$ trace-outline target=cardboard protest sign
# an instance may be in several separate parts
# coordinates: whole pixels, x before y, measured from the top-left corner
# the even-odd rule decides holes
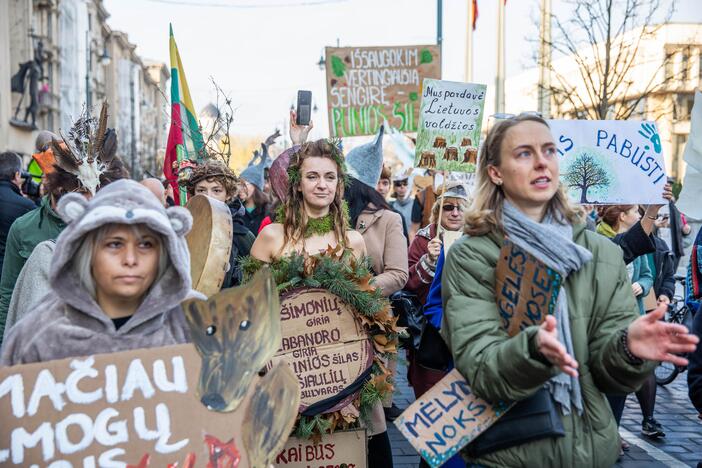
[[[367,466],[367,438],[365,429],[351,431],[341,431],[323,435],[320,441],[316,443],[311,440],[304,440],[292,437],[288,439],[284,449],[277,457],[275,461],[276,468],[321,468],[346,466],[348,468],[363,468]]]
[[[427,79],[423,82],[421,109],[415,156],[415,166],[445,171],[464,172],[475,172],[485,100],[486,86],[479,84],[464,83]]]
[[[413,46],[364,47],[325,48],[328,111],[330,134],[337,137],[368,135],[375,135],[385,119],[393,127],[403,132],[416,132],[419,108],[419,94],[423,78],[440,78],[441,74],[440,48],[434,44]]]
[[[269,416],[256,413],[260,406],[256,404],[255,416],[248,414],[252,398],[266,392],[274,398],[282,384],[276,378],[267,384],[257,375],[238,411],[226,413],[209,411],[199,400],[195,392],[199,375],[201,358],[192,345],[187,344],[16,366],[0,368],[0,466],[100,467],[119,466],[161,467],[174,466],[189,467],[250,466],[245,440],[246,434],[264,434],[271,429]],[[276,371],[290,372],[285,366],[280,366]],[[285,433],[285,439],[292,426],[292,420]],[[279,407],[285,402],[278,401],[275,406]],[[248,426],[243,419],[252,420]]]
[[[502,247],[495,272],[495,287],[498,308],[504,327],[510,336],[514,336],[522,330],[533,325],[540,325],[549,314],[553,314],[562,280],[561,275],[512,242],[507,240]]]
[[[338,297],[323,289],[300,288],[285,293],[281,298],[281,307],[280,311],[282,334],[282,346],[276,356],[285,360],[291,367],[298,378],[301,389],[300,412],[304,412],[313,405],[323,402],[327,403],[317,412],[326,413],[336,411],[348,405],[360,390],[361,377],[367,374],[371,367],[373,359],[373,349],[369,336],[349,305],[345,303]],[[336,399],[337,395],[355,385],[356,391],[347,391],[343,398]]]
[[[471,390],[469,385],[455,368],[426,393],[408,407],[394,423],[401,432],[430,466],[436,467],[441,465],[496,421],[507,409],[507,405],[494,405],[476,396]]]
[[[662,196],[663,188],[667,181],[660,137],[655,122],[621,121],[549,120],[549,124],[557,145],[560,165],[561,182],[567,187],[570,198],[578,203],[603,205],[610,204],[661,204],[666,203]]]
[[[467,445],[497,421],[514,404],[505,402],[488,402],[473,394],[468,383],[455,368],[446,376],[405,410],[395,422],[397,427],[431,467],[439,466]],[[553,314],[562,280],[561,275],[512,242],[506,240],[500,252],[495,272],[496,301],[503,326],[509,336],[514,336],[528,326],[541,324],[549,314]]]

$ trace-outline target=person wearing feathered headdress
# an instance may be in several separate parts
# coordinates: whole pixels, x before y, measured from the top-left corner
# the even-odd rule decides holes
[[[55,240],[66,226],[55,210],[59,200],[65,194],[75,192],[91,198],[97,190],[113,181],[128,176],[122,162],[116,154],[117,146],[117,139],[115,131],[107,128],[107,104],[103,103],[99,119],[91,116],[89,109],[85,109],[65,136],[61,134],[61,140],[52,137],[50,144],[54,159],[51,171],[45,175],[44,185],[46,194],[42,199],[40,206],[17,219],[8,232],[5,255],[0,280],[0,338],[4,330],[9,307],[18,278],[25,264],[37,245],[46,241]],[[30,298],[41,298],[44,293],[41,278],[29,276],[26,282],[28,288],[18,288],[25,292],[31,291]],[[54,243],[42,249],[40,264],[48,267]],[[20,301],[31,308],[30,301]],[[21,296],[21,290],[14,293]],[[42,270],[41,266],[36,266],[37,270]]]

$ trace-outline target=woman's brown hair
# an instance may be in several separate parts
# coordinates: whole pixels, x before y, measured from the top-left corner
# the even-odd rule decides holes
[[[305,159],[312,157],[320,157],[330,159],[336,164],[338,181],[334,199],[329,208],[329,212],[332,216],[334,230],[337,240],[342,246],[346,247],[348,243],[347,232],[349,226],[343,205],[344,187],[346,176],[342,153],[333,141],[322,139],[316,141],[304,143],[291,157],[288,169],[289,181],[287,200],[283,203],[284,215],[284,245],[294,245],[304,238],[305,228],[307,224],[307,216],[303,206],[303,195],[300,189],[301,173],[301,167]]]
[[[547,122],[539,116],[528,114],[522,114],[518,116],[497,122],[488,133],[480,153],[477,170],[477,180],[473,203],[466,213],[464,233],[477,237],[492,232],[504,233],[502,222],[502,208],[505,198],[502,187],[493,183],[488,173],[488,166],[500,167],[501,161],[501,148],[508,131],[515,126],[527,121],[539,123],[549,128]],[[582,210],[578,207],[571,204],[561,183],[553,198],[548,203],[547,211],[553,214],[558,213],[563,218],[572,223],[582,221]]]
[[[626,213],[632,209],[636,205],[612,205],[603,207],[600,211],[600,215],[601,221],[606,223],[616,231],[619,227],[620,218],[619,220],[620,214]]]

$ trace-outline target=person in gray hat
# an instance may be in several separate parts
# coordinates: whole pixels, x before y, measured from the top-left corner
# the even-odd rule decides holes
[[[165,208],[146,188],[132,180],[120,180],[99,191],[90,201],[76,193],[67,194],[59,200],[58,211],[68,225],[59,236],[50,271],[50,287],[41,303],[10,330],[0,355],[0,365],[8,366],[90,355],[177,344],[189,342],[189,332],[180,303],[188,297],[203,297],[191,289],[189,252],[184,237],[192,226],[192,217],[184,207]]]
[[[269,197],[264,193],[265,181],[265,173],[269,165],[269,160],[267,150],[265,144],[262,144],[262,152],[256,151],[248,166],[241,172],[238,198],[245,209],[244,216],[244,222],[247,228],[253,233],[258,233],[261,223],[269,214],[270,202]]]

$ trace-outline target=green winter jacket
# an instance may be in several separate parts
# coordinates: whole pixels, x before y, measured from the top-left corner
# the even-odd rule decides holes
[[[607,238],[586,230],[584,224],[573,227],[573,240],[593,253],[593,260],[568,277],[565,284],[567,294],[575,358],[579,364],[579,376],[585,409],[582,415],[561,416],[566,433],[563,438],[549,438],[494,452],[473,461],[486,466],[515,467],[525,466],[558,467],[610,467],[616,462],[619,451],[619,439],[616,424],[604,393],[623,394],[635,391],[652,371],[655,363],[632,365],[625,358],[619,332],[639,316],[623,260],[622,251]],[[464,236],[451,247],[442,277],[442,294],[444,309],[442,332],[452,352],[456,368],[466,377],[476,395],[489,400],[518,401],[535,393],[558,370],[536,358],[535,337],[538,327],[532,326],[510,339],[502,327],[495,299],[495,267],[504,238],[496,233],[477,237]]]
[[[5,254],[0,281],[0,344],[3,336],[8,309],[16,281],[25,263],[37,244],[46,240],[55,239],[66,226],[62,219],[54,212],[50,205],[49,197],[45,195],[40,206],[17,219],[11,226],[7,236]]]

